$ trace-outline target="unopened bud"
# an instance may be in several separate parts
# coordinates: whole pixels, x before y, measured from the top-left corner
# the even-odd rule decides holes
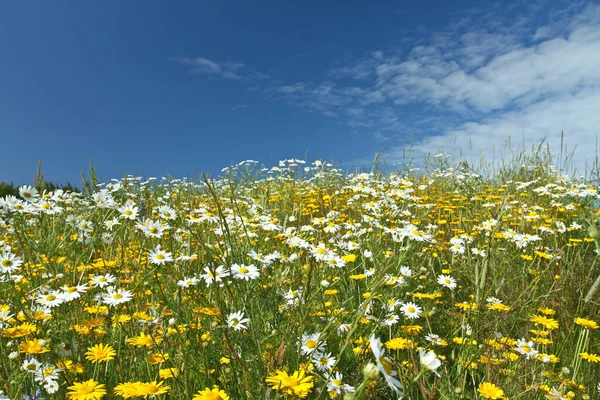
[[[363,375],[365,380],[369,380],[370,381],[375,380],[377,379],[379,375],[379,371],[378,367],[374,364],[372,363],[368,363],[363,369]]]

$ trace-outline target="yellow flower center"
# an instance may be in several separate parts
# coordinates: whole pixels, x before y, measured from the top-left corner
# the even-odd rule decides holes
[[[306,346],[307,347],[311,349],[316,347],[317,346],[317,342],[314,340],[312,339],[307,341]]]
[[[13,262],[12,261],[8,259],[6,259],[2,260],[2,263],[1,263],[3,267],[9,267],[13,265]]]
[[[118,300],[124,297],[123,296],[123,295],[119,293],[117,293],[113,295],[113,299]]]
[[[244,274],[248,273],[249,272],[248,268],[243,267],[239,269],[239,273]]]
[[[382,356],[381,358],[380,356],[380,361],[387,375],[391,375],[392,371],[392,368],[390,363]]]
[[[80,394],[90,394],[94,392],[95,391],[95,387],[90,385],[85,385],[85,384],[77,388],[77,393]]]
[[[300,383],[300,381],[294,377],[292,376],[286,376],[288,377],[283,377],[281,380],[281,386],[284,387],[295,387],[299,385]]]

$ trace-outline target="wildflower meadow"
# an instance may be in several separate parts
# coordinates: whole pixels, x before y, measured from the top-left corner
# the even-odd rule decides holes
[[[102,182],[91,172],[83,182],[83,192],[37,190],[36,184],[20,186],[19,195],[0,198],[0,398],[93,400],[146,398],[165,399],[596,399],[600,398],[600,236],[598,225],[600,193],[591,181],[563,174],[543,155],[529,154],[485,174],[464,162],[454,164],[444,155],[429,158],[419,169],[408,167],[393,172],[347,173],[328,163],[286,159],[269,168],[249,160],[223,170],[220,178],[162,179],[130,177]]]

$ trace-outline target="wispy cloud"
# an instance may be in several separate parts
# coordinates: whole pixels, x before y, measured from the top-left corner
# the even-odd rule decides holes
[[[174,57],[173,60],[189,67],[189,73],[194,74],[204,74],[217,76],[221,78],[234,80],[251,79],[267,79],[268,75],[263,74],[248,67],[243,63],[227,61],[223,62],[214,61],[204,57],[197,57],[193,58],[185,57]]]
[[[536,25],[532,12],[541,13],[539,5],[533,5],[509,23],[494,13],[468,15],[441,32],[433,32],[406,49],[374,50],[349,65],[329,71],[330,81],[319,83],[298,82],[292,85],[283,85],[269,91],[279,91],[282,97],[303,108],[336,118],[354,129],[361,129],[372,134],[375,140],[389,145],[388,156],[392,159],[401,153],[409,137],[418,156],[443,150],[465,157],[490,157],[504,147],[509,136],[528,147],[544,138],[552,149],[559,149],[563,131],[565,143],[572,148],[579,143],[577,166],[582,170],[585,162],[591,163],[596,154],[593,146],[581,145],[594,143],[600,127],[600,73],[600,6],[576,4],[560,10],[545,10],[546,23]]]
[[[594,145],[600,126],[600,33],[600,6],[586,3],[576,3],[555,7],[555,3],[542,0],[537,2],[523,2],[506,11],[500,2],[486,9],[473,9],[456,16],[453,22],[439,31],[424,32],[397,47],[375,48],[353,62],[325,71],[328,77],[325,81],[305,81],[285,82],[271,78],[251,87],[253,92],[292,104],[308,112],[320,114],[348,127],[354,133],[371,134],[375,140],[388,146],[388,156],[393,160],[410,140],[417,156],[444,151],[467,157],[490,157],[505,145],[509,136],[528,146],[545,138],[553,149],[560,148],[562,131],[565,141],[571,149],[578,143],[579,167],[591,163],[596,154]],[[202,58],[177,60],[192,67],[191,72],[217,75],[229,79],[240,79],[253,73],[241,63],[218,63]]]

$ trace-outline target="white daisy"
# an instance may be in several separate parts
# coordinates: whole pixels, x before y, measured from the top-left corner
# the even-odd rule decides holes
[[[237,331],[240,330],[246,330],[247,328],[246,324],[249,322],[249,318],[245,318],[244,312],[243,311],[240,311],[229,314],[227,318],[227,323],[230,328],[232,328]]]
[[[119,289],[115,291],[110,291],[103,295],[102,299],[103,303],[111,306],[115,306],[130,301],[134,295],[131,291]]]
[[[152,250],[149,251],[149,255],[150,261],[152,264],[161,265],[165,264],[167,262],[172,262],[173,258],[172,253],[168,252],[165,251],[160,248],[159,244],[156,249]]]
[[[447,275],[439,275],[437,279],[438,284],[439,284],[452,290],[456,288],[457,286],[456,280],[451,276]]]
[[[405,316],[406,317],[410,319],[416,319],[420,317],[422,312],[422,308],[414,303],[407,302],[409,303],[404,303],[400,309],[400,310]]]
[[[233,278],[246,280],[246,281],[258,278],[260,274],[258,268],[252,264],[247,266],[243,265],[233,264],[231,267],[231,271],[234,277]]]

